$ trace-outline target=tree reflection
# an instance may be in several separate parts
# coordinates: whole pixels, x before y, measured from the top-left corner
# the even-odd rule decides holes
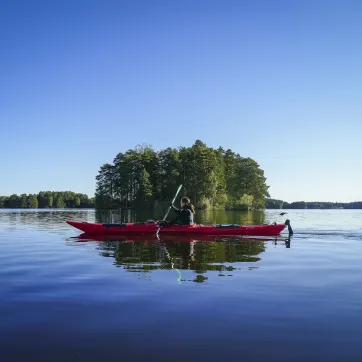
[[[216,271],[220,273],[230,273],[236,270],[240,270],[244,265],[248,269],[250,263],[256,263],[261,260],[260,254],[265,251],[265,244],[267,240],[232,238],[213,238],[209,241],[204,240],[184,239],[172,237],[168,238],[162,237],[159,241],[155,240],[147,240],[144,236],[144,240],[126,238],[117,240],[105,240],[98,243],[97,246],[101,256],[114,258],[114,265],[122,268],[130,272],[149,272],[160,269],[190,270],[194,271],[198,275],[194,281],[201,282],[208,278],[200,276],[210,271]],[[84,233],[80,240],[91,240]]]
[[[183,270],[191,270],[198,275],[194,279],[186,281],[203,282],[208,278],[205,274],[212,271],[217,272],[219,276],[231,275],[236,270],[253,270],[259,267],[258,263],[261,259],[261,253],[265,252],[267,243],[274,245],[284,245],[290,249],[290,238],[275,237],[269,238],[244,238],[233,236],[228,237],[212,236],[204,236],[193,239],[185,237],[170,236],[142,235],[135,236],[105,235],[100,234],[90,235],[84,233],[71,240],[78,241],[97,241],[96,248],[101,256],[113,258],[115,266],[129,272],[144,273],[149,273],[155,270],[175,270],[178,274],[178,281],[185,281],[180,274]]]

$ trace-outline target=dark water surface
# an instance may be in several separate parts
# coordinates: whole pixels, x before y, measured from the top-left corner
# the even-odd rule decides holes
[[[209,241],[163,239],[159,242],[150,240],[124,241],[78,241],[79,232],[65,223],[66,219],[89,221],[135,221],[132,213],[96,215],[94,211],[0,210],[0,361],[142,361],[154,359],[158,361],[356,361],[362,361],[362,212],[350,210],[290,210],[286,216],[290,219],[295,232],[291,240],[285,235],[276,239],[270,238],[266,240],[220,239]],[[198,222],[269,223],[273,221],[284,222],[276,210],[250,214],[217,212],[198,214]]]

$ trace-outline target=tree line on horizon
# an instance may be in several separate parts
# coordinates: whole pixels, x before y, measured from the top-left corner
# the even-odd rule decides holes
[[[217,208],[232,209],[265,209],[265,200],[269,195],[264,172],[259,166],[257,162],[249,157],[243,157],[229,149],[225,150],[221,147],[216,149],[209,147],[198,139],[191,147],[167,148],[157,152],[150,145],[142,145],[117,154],[112,163],[106,163],[101,166],[96,177],[96,184],[95,203],[97,208],[106,209],[127,207],[136,208],[150,208],[159,205],[163,207],[172,200],[179,185],[184,185],[179,196],[188,196],[197,209]]]
[[[33,209],[42,208],[94,208],[95,206],[94,198],[90,198],[85,194],[68,191],[55,192],[51,191],[42,191],[37,194],[22,194],[20,195],[14,194],[10,196],[0,196],[0,208],[29,208]]]
[[[289,203],[282,200],[272,199],[266,199],[266,208],[269,209],[362,209],[362,201],[351,202],[347,203],[331,202],[309,202],[301,201]]]
[[[76,193],[69,191],[59,192],[43,191],[36,194],[26,194],[18,195],[14,194],[10,196],[0,196],[0,208],[95,208],[96,206],[94,197],[90,198],[86,194]],[[266,198],[265,203],[265,208],[268,209],[362,209],[362,201],[344,203],[336,202],[309,202],[301,201],[289,203],[282,200]]]

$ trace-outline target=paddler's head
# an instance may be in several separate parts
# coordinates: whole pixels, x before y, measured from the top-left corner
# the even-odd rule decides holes
[[[185,208],[189,209],[194,213],[195,213],[195,209],[193,205],[191,203],[190,199],[187,197],[182,197],[181,202],[181,208]]]
[[[181,207],[187,207],[185,206],[190,205],[190,199],[187,197],[183,197],[181,200]]]

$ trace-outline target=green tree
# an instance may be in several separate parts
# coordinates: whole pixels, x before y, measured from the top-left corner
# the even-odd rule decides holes
[[[46,207],[48,208],[52,208],[53,202],[53,193],[48,191],[48,192],[45,193],[45,195],[47,202]]]
[[[20,197],[18,195],[14,194],[13,193],[10,197],[5,200],[5,208],[19,208],[20,206]]]
[[[121,186],[116,178],[117,165],[113,166],[113,165],[107,163],[102,166],[101,167],[98,174],[96,178],[97,182],[96,191],[96,196],[95,196],[98,207],[102,208],[107,207],[112,207],[113,202],[115,197],[122,195],[122,184]],[[121,156],[119,155],[116,157],[118,158]],[[119,191],[115,193],[116,189]]]
[[[58,197],[57,197],[55,202],[56,208],[65,208],[66,204],[64,200],[62,195],[58,195]]]
[[[264,176],[264,171],[260,169],[258,164],[250,158],[243,158],[239,156],[237,158],[237,162],[235,175],[236,179],[236,191],[235,189],[236,198],[239,199],[245,194],[252,195],[253,197],[253,208],[265,208],[265,199],[270,196],[268,192],[269,186],[266,185],[266,179]]]
[[[268,198],[267,200],[266,198],[266,205],[265,203],[266,208],[271,209],[282,209],[284,204],[285,203],[281,200],[272,199]]]
[[[46,208],[48,205],[46,197],[44,192],[40,191],[37,197],[38,199],[38,207],[41,208]]]
[[[33,194],[30,194],[28,197],[28,208],[34,209],[38,208],[38,200],[37,195]]]
[[[236,206],[240,209],[244,209],[249,210],[252,208],[253,204],[254,197],[251,195],[245,194],[237,201]]]
[[[158,159],[157,177],[156,177],[158,184],[158,191],[156,195],[156,199],[167,200],[171,200],[179,184],[183,182],[183,180],[181,177],[181,166],[179,154],[178,150],[174,148],[169,148],[160,151]]]
[[[139,180],[139,187],[138,191],[137,198],[140,203],[147,203],[147,202],[152,196],[152,185],[150,181],[150,175],[146,170],[144,167],[142,171],[141,169],[141,172]]]
[[[20,194],[20,203],[19,207],[22,208],[27,208],[28,206],[28,198],[26,194],[22,194],[21,196]]]
[[[42,190],[38,195],[38,200],[39,208],[52,208],[53,206],[53,193],[49,191],[43,192]]]
[[[80,207],[81,203],[81,199],[79,195],[75,195],[74,200],[74,207],[78,207],[76,208]]]

